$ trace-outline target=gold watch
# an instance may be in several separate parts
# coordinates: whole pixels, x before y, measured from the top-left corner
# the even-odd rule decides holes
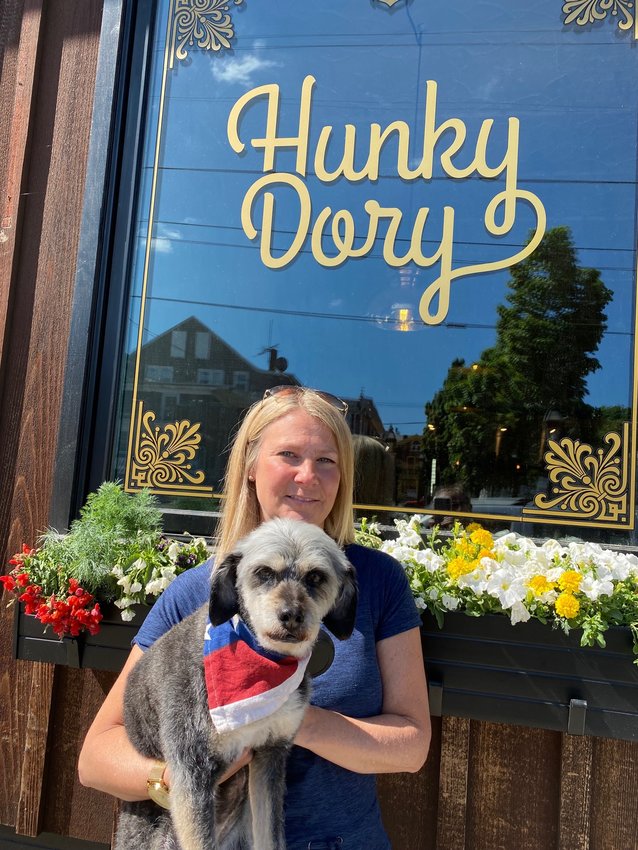
[[[166,767],[166,762],[156,761],[150,771],[147,780],[147,788],[150,799],[160,806],[166,809],[170,809],[170,798],[169,789],[163,777]]]

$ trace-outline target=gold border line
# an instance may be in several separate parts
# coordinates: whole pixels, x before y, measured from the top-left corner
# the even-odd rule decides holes
[[[633,530],[635,526],[635,505],[636,467],[636,446],[638,403],[638,241],[636,241],[634,259],[636,265],[634,299],[634,335],[633,346],[634,350],[633,367],[633,393],[631,435],[629,448],[630,456],[629,509],[629,528]],[[636,9],[636,31],[638,35],[638,9]]]
[[[168,66],[169,38],[175,0],[169,1],[167,28],[163,70],[158,113],[157,132],[153,167],[146,246],[140,303],[138,334],[131,408],[133,415],[137,417],[137,398],[144,325],[145,302],[146,298],[152,241],[153,221],[155,210],[157,179],[162,133],[163,118]],[[129,484],[131,470],[134,428],[130,426],[125,481]]]

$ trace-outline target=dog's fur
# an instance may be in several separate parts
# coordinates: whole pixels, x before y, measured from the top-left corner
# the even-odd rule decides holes
[[[215,626],[239,614],[265,649],[303,658],[315,643],[322,620],[338,639],[345,639],[353,632],[358,590],[354,569],[336,543],[317,527],[303,522],[276,519],[263,524],[245,538],[213,571],[210,603],[172,628],[150,648],[131,671],[125,693],[125,725],[131,741],[143,755],[166,761],[170,767],[170,813],[150,801],[122,804],[114,850],[285,850],[283,803],[286,758],[309,699],[309,676],[274,715],[231,732],[217,733],[209,716],[203,669],[203,639],[207,613]],[[217,780],[246,747],[255,752],[248,767],[216,787]]]

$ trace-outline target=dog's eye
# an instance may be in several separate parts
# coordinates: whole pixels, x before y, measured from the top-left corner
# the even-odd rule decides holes
[[[262,583],[266,583],[274,581],[276,577],[275,571],[268,567],[263,566],[259,568],[256,572],[257,577]]]
[[[313,570],[308,573],[305,577],[305,583],[310,587],[317,587],[321,585],[324,581],[325,577],[323,573],[317,570]]]

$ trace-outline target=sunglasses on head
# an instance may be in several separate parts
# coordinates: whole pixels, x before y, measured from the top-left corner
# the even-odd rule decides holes
[[[348,412],[348,405],[345,401],[330,393],[312,388],[293,385],[282,385],[280,386],[272,387],[265,390],[263,397],[264,400],[271,397],[283,397],[291,395],[295,396],[299,396],[305,393],[313,393],[328,403],[344,415]]]

